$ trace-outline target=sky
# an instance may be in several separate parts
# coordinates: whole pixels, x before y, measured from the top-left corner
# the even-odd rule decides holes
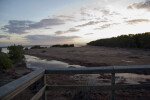
[[[7,46],[15,44],[28,45],[42,45],[65,44],[85,44],[91,41],[98,39],[107,38],[128,34],[133,34],[146,32],[150,32],[150,0],[0,0],[0,46]]]

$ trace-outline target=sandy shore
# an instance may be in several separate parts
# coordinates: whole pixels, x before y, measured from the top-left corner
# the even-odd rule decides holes
[[[103,47],[85,46],[85,47],[67,48],[56,48],[38,49],[34,49],[26,50],[25,54],[32,55],[49,60],[58,60],[66,62],[72,64],[76,64],[89,67],[100,66],[118,65],[145,65],[150,64],[150,50],[131,49],[129,49],[117,48]]]

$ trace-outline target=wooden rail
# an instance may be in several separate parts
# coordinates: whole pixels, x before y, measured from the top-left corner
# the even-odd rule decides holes
[[[125,85],[116,85],[115,82],[115,73],[132,73],[144,71],[150,72],[150,65],[137,65],[135,66],[112,66],[96,67],[78,68],[55,68],[37,69],[34,71],[16,80],[5,85],[1,87],[0,88],[0,100],[9,100],[15,96],[20,93],[25,89],[31,85],[36,82],[40,79],[42,79],[43,87],[30,99],[33,100],[37,100],[42,97],[44,99],[42,100],[46,100],[46,90],[61,89],[76,89],[89,90],[87,89],[94,90],[111,90],[111,100],[114,100],[115,98],[115,90],[134,89],[150,89],[150,84],[143,84]],[[45,78],[45,74],[99,74],[101,73],[111,73],[112,75],[111,81],[111,85],[92,86],[83,86],[61,85],[46,85]]]

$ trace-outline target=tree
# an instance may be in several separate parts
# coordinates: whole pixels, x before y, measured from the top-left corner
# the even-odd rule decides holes
[[[8,57],[6,54],[2,53],[0,53],[0,70],[6,69],[10,67],[11,67],[12,63],[12,62]]]
[[[150,49],[150,32],[145,32],[147,33],[135,34],[123,35],[116,37],[109,38],[96,40],[97,41],[92,41],[86,44],[88,45],[97,46],[101,46],[114,47],[129,48],[139,48]]]
[[[23,60],[24,58],[24,51],[22,46],[20,45],[17,46],[15,45],[11,46],[8,47],[9,53],[8,54],[10,59],[11,59],[15,62],[19,62]]]

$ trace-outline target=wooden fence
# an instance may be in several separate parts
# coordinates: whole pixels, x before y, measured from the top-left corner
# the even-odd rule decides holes
[[[41,98],[44,100],[47,100],[46,92],[47,90],[60,89],[77,89],[88,90],[86,89],[95,90],[106,90],[111,91],[111,100],[115,100],[115,90],[119,90],[134,89],[150,89],[150,84],[139,84],[125,85],[121,85],[115,84],[115,73],[136,73],[146,71],[146,72],[150,72],[150,65],[138,65],[134,66],[112,66],[96,67],[78,68],[55,68],[37,69],[34,71],[16,80],[5,85],[1,87],[0,88],[0,100],[9,100],[14,97],[18,94],[20,93],[31,85],[36,82],[40,79],[42,79],[43,86],[42,87],[31,99],[32,100],[37,100]],[[111,78],[111,85],[90,86],[80,85],[75,86],[73,85],[47,85],[46,83],[46,79],[45,75],[48,74],[99,74],[101,73],[111,73],[112,77]]]

